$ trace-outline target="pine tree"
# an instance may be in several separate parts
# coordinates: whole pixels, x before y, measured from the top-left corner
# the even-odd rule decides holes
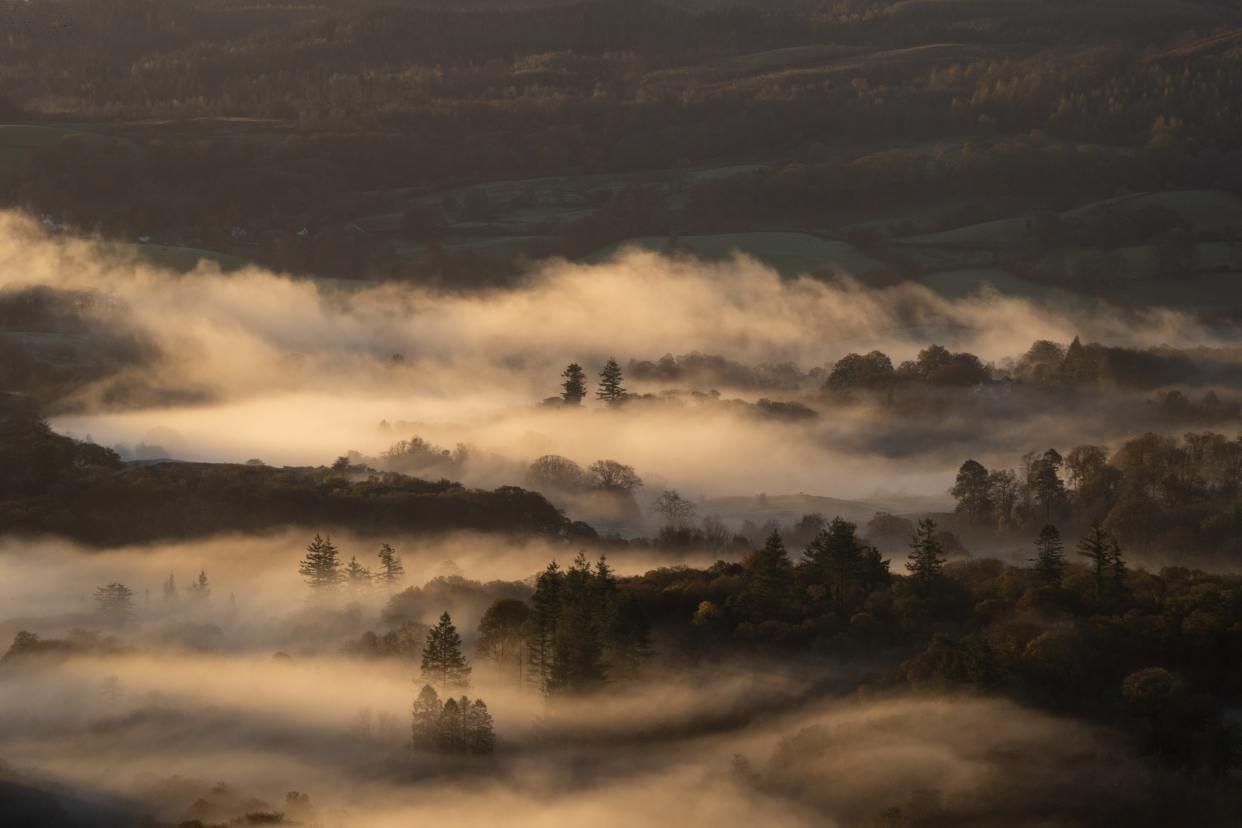
[[[579,364],[571,362],[561,374],[563,380],[561,398],[565,405],[579,406],[585,397],[587,392],[585,372]]]
[[[465,712],[464,708],[468,707],[468,700],[463,696],[461,701],[451,698],[446,700],[441,710],[436,729],[435,743],[438,750],[445,753],[457,753],[464,752],[466,748],[465,717]]]
[[[1113,573],[1114,543],[1100,523],[1096,522],[1090,528],[1087,534],[1078,544],[1079,554],[1088,559],[1091,563],[1096,601],[1102,601],[1109,594],[1110,577]]]
[[[542,691],[547,692],[552,670],[557,628],[560,611],[560,592],[564,576],[556,562],[552,560],[536,580],[536,588],[531,600],[532,608],[526,627],[527,679]]]
[[[784,615],[788,597],[791,593],[794,580],[794,571],[783,541],[778,531],[773,531],[768,537],[763,547],[747,557],[743,564],[746,570],[746,582],[734,602],[741,613],[756,621],[766,620]]]
[[[299,565],[299,570],[310,587],[317,590],[334,587],[340,584],[344,579],[339,558],[339,552],[329,539],[316,534],[313,540],[307,547],[307,553]]]
[[[174,576],[170,573],[167,580],[163,583],[163,596],[166,601],[171,600],[175,600],[177,597],[177,589]]]
[[[602,610],[593,593],[593,571],[584,554],[580,552],[564,577],[560,592],[560,611],[557,619],[553,659],[546,690],[551,693],[579,691],[597,686],[604,682]]]
[[[356,556],[351,556],[351,560],[345,569],[345,580],[351,589],[360,589],[368,585],[372,578],[371,571],[357,562]]]
[[[117,626],[121,626],[127,623],[133,616],[133,591],[119,582],[112,582],[104,586],[98,587],[95,592],[95,599],[98,613],[105,623]]]
[[[495,745],[494,721],[485,703],[481,699],[477,699],[467,708],[465,717],[466,745],[467,750],[470,754],[480,756],[489,756],[493,754]]]
[[[383,583],[387,588],[392,589],[404,578],[405,571],[400,559],[393,547],[386,543],[381,546],[378,555],[380,562],[380,569],[375,575],[376,579]]]
[[[421,669],[423,677],[429,681],[437,682],[442,690],[468,687],[471,670],[461,650],[462,641],[448,613],[444,612],[441,616],[437,625],[429,631],[422,655]]]
[[[621,368],[614,358],[609,358],[601,372],[596,396],[600,400],[612,405],[618,404],[626,398],[627,393],[622,384],[623,377]]]
[[[933,519],[921,519],[911,543],[911,551],[906,567],[917,589],[924,592],[928,592],[942,575],[944,562],[942,543],[936,538],[937,525]]]
[[[206,600],[210,595],[211,589],[205,570],[201,570],[199,575],[196,579],[192,580],[188,589],[189,594],[196,600]]]
[[[1036,547],[1037,553],[1032,562],[1035,575],[1041,583],[1047,586],[1060,586],[1066,565],[1063,552],[1064,547],[1060,533],[1054,525],[1044,525],[1036,541]]]
[[[442,707],[438,692],[430,685],[425,684],[412,706],[412,742],[415,750],[430,750],[436,747],[436,734]]]
[[[803,568],[814,581],[821,583],[827,588],[829,599],[839,615],[844,616],[848,614],[848,594],[860,580],[865,546],[856,534],[856,525],[838,517],[833,520],[826,529],[820,532],[803,554]]]

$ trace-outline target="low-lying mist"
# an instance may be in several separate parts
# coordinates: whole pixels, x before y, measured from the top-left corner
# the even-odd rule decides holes
[[[545,262],[516,288],[464,295],[396,284],[317,282],[251,269],[225,275],[205,265],[190,274],[176,275],[99,244],[48,237],[32,222],[12,212],[0,217],[0,293],[39,288],[75,292],[73,319],[56,318],[43,330],[7,333],[53,359],[81,359],[107,330],[131,345],[96,378],[57,399],[55,426],[139,456],[299,465],[325,463],[351,449],[373,458],[397,440],[418,436],[446,449],[464,443],[472,455],[456,476],[473,485],[522,484],[526,465],[543,454],[562,454],[583,465],[608,457],[634,466],[650,486],[679,486],[694,495],[802,491],[861,498],[879,490],[941,496],[951,471],[968,455],[1011,462],[1014,455],[1039,446],[1105,441],[1119,426],[1099,411],[1011,411],[983,431],[969,415],[933,409],[923,421],[891,426],[868,405],[811,407],[820,416],[790,421],[708,396],[646,401],[608,412],[588,402],[587,411],[542,409],[537,402],[558,392],[559,373],[570,360],[582,363],[591,379],[607,357],[651,359],[662,353],[713,353],[754,366],[794,363],[807,370],[830,364],[849,351],[883,350],[900,361],[933,341],[995,361],[1022,353],[1036,338],[1067,342],[1079,333],[1116,344],[1142,346],[1226,344],[1230,339],[1170,310],[1122,311],[1094,302],[1048,304],[987,292],[951,301],[912,283],[872,290],[848,278],[786,280],[748,258],[712,264],[632,252],[604,265]],[[758,393],[727,388],[682,388],[753,400]],[[629,391],[662,393],[667,387],[633,380]],[[1122,421],[1133,400],[1119,399],[1114,407]]]
[[[547,699],[472,653],[480,609],[420,585],[448,569],[458,578],[523,580],[548,559],[548,548],[501,549],[486,539],[467,537],[401,547],[410,582],[427,595],[420,622],[452,609],[475,664],[469,693],[486,700],[496,722],[498,754],[482,764],[410,752],[410,706],[421,683],[415,659],[362,659],[342,646],[364,629],[385,629],[388,592],[375,588],[327,602],[313,600],[295,572],[301,537],[276,535],[95,553],[52,542],[4,543],[0,630],[31,629],[49,639],[65,637],[94,642],[70,656],[37,656],[0,662],[0,740],[5,780],[91,805],[64,824],[132,824],[141,814],[171,825],[194,818],[210,823],[282,818],[292,824],[359,826],[512,824],[861,825],[899,813],[912,821],[932,814],[950,824],[1086,825],[1099,814],[1136,816],[1132,824],[1157,824],[1142,812],[1162,792],[1163,775],[1129,759],[1112,735],[989,698],[880,697],[854,691],[861,669],[813,658],[681,664],[676,671],[660,658],[637,679],[579,698]],[[108,580],[124,581],[138,594],[132,620],[110,628],[91,612],[90,590]],[[211,596],[194,598],[184,588],[200,569],[210,575]],[[181,586],[173,599],[160,590],[170,571]],[[364,552],[360,541],[341,537],[344,556]]]

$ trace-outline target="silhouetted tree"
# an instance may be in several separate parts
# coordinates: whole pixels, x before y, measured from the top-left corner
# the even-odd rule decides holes
[[[436,733],[443,705],[435,688],[428,684],[423,687],[412,706],[412,740],[415,750],[433,750],[436,745]]]
[[[358,589],[367,586],[371,581],[372,575],[369,569],[363,566],[357,561],[356,556],[351,556],[351,559],[345,568],[345,579],[348,585],[353,589]]]
[[[499,668],[511,664],[517,665],[517,678],[520,683],[522,677],[523,647],[527,625],[531,615],[531,609],[525,602],[512,598],[501,598],[493,602],[484,613],[479,622],[478,652],[483,657],[495,661]]]
[[[1034,573],[1039,581],[1046,586],[1060,586],[1066,565],[1063,552],[1064,547],[1060,533],[1055,526],[1048,524],[1042,528],[1036,541],[1036,556],[1032,561]]]
[[[917,589],[928,593],[943,574],[943,548],[937,536],[937,525],[933,519],[928,518],[919,521],[915,534],[911,542],[911,552],[905,566]]]
[[[403,579],[405,572],[402,562],[396,552],[391,545],[384,543],[380,548],[378,555],[380,566],[374,577],[389,589],[393,588]]]
[[[465,709],[465,727],[466,749],[470,754],[478,756],[493,755],[495,744],[494,725],[492,717],[485,703],[481,699],[477,699]]]
[[[957,511],[965,515],[974,523],[981,524],[988,522],[992,518],[993,506],[991,498],[991,485],[988,470],[981,464],[974,460],[967,460],[960,468],[950,493],[957,501]]]
[[[468,687],[471,668],[462,652],[462,640],[455,627],[448,612],[443,612],[436,626],[429,631],[422,656],[421,669],[423,677],[428,680],[437,682],[442,690]]]
[[[588,470],[593,484],[597,489],[629,492],[642,486],[643,482],[632,467],[613,460],[602,460],[592,463]]]
[[[201,570],[199,575],[196,579],[192,580],[188,590],[191,597],[197,600],[205,600],[211,595],[211,588],[205,570]]]
[[[623,401],[627,393],[622,384],[623,380],[622,370],[615,359],[609,358],[601,372],[596,397],[600,400],[611,405],[615,405]]]
[[[675,528],[682,528],[692,520],[695,510],[694,504],[684,498],[675,490],[664,490],[656,501],[655,510],[664,520],[664,526]]]
[[[564,404],[576,406],[580,405],[587,392],[585,372],[579,364],[571,362],[562,373],[563,380],[561,397]]]
[[[313,540],[306,548],[306,554],[299,565],[299,570],[309,586],[317,590],[334,587],[340,584],[345,577],[341,570],[338,550],[329,539],[316,534]]]

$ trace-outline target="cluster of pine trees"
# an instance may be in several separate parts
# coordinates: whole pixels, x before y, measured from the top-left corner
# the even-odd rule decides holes
[[[615,358],[609,358],[600,373],[596,394],[597,399],[609,405],[618,405],[629,395],[623,385],[623,372]],[[588,394],[584,369],[576,362],[568,365],[561,375],[563,380],[561,386],[560,403],[569,406],[579,406]]]
[[[353,589],[361,589],[377,582],[390,589],[398,584],[404,576],[404,568],[400,558],[392,547],[386,543],[381,546],[377,554],[379,565],[375,572],[359,563],[354,555],[347,564],[342,564],[340,552],[330,539],[317,534],[306,548],[306,553],[299,565],[299,572],[313,590],[330,589],[344,584]]]
[[[548,695],[584,691],[600,687],[609,680],[633,675],[639,663],[649,652],[649,629],[636,602],[620,593],[613,573],[603,556],[593,567],[580,552],[572,565],[564,570],[554,561],[538,576],[525,631],[527,681]]]
[[[488,756],[494,752],[495,741],[493,720],[484,701],[480,699],[471,700],[465,695],[456,698],[449,697],[442,701],[439,694],[431,685],[425,685],[412,705],[412,745],[415,751],[478,756]]]

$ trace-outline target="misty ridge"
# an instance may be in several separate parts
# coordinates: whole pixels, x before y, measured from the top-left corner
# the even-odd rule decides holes
[[[403,824],[412,819],[752,824],[1005,825],[1228,823],[1237,728],[1229,701],[1237,576],[1201,572],[1236,570],[1240,444],[1223,431],[1239,418],[1230,333],[1169,310],[1139,316],[1100,305],[1069,310],[988,294],[950,303],[914,288],[877,291],[849,282],[783,278],[745,259],[717,265],[637,253],[591,268],[562,263],[485,299],[385,285],[344,289],[258,272],[175,274],[119,262],[92,244],[48,240],[18,219],[5,296],[6,320],[30,328],[5,337],[27,359],[66,366],[53,385],[20,385],[6,397],[3,426],[4,632],[12,641],[0,664],[5,742],[19,762],[4,771],[5,806],[31,824]],[[692,309],[711,290],[747,287],[731,325],[702,327]],[[600,298],[614,318],[607,352],[565,319]],[[645,361],[611,352],[653,336],[686,356]],[[1077,326],[1110,333],[1125,345],[1083,343]],[[665,319],[637,311],[635,291],[670,311]],[[1177,780],[1189,772],[1206,786],[1193,798]],[[823,313],[848,339],[820,337]],[[81,359],[83,342],[99,344],[97,361]]]

